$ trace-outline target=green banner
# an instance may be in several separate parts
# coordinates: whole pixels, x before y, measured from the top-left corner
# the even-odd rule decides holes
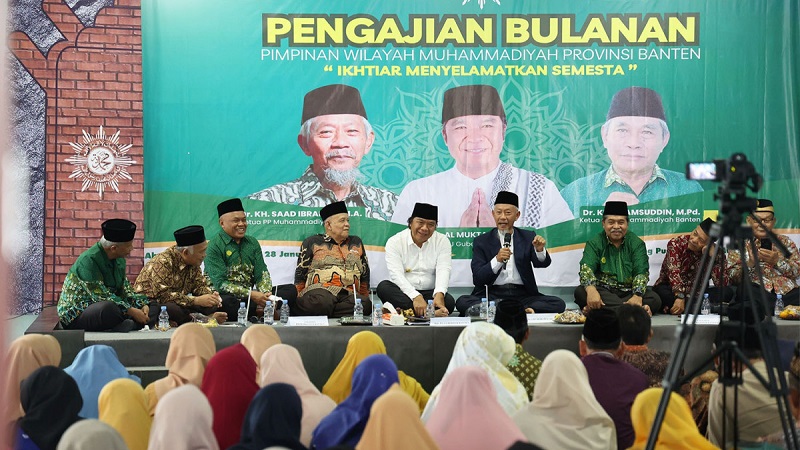
[[[755,1],[730,3],[711,0],[631,2],[500,2],[492,0],[370,1],[279,1],[195,2],[142,0],[145,154],[145,238],[149,256],[171,244],[174,229],[198,222],[217,233],[216,202],[232,197],[246,198],[250,234],[261,240],[270,271],[279,282],[291,282],[299,241],[322,230],[317,211],[335,197],[351,204],[352,229],[369,246],[374,284],[387,277],[381,249],[391,235],[403,229],[415,201],[439,206],[439,228],[453,240],[454,268],[451,285],[470,286],[471,239],[493,225],[488,213],[498,190],[510,190],[520,195],[521,224],[545,235],[554,265],[536,273],[542,285],[575,285],[583,241],[599,230],[602,205],[608,198],[627,201],[631,211],[631,230],[646,239],[651,256],[651,279],[656,277],[669,237],[693,229],[705,216],[716,216],[718,182],[686,180],[686,163],[727,159],[742,152],[766,181],[755,197],[770,198],[776,203],[778,228],[797,238],[800,198],[798,61],[800,8],[796,2]]]

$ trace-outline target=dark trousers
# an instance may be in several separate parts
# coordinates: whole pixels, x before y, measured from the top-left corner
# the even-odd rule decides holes
[[[708,287],[705,291],[709,296],[709,300],[711,304],[718,305],[721,303],[729,303],[734,296],[734,290],[728,286],[723,287]],[[653,290],[660,298],[662,306],[662,312],[668,312],[674,304],[675,298],[671,286],[668,284],[653,285]],[[689,306],[687,302],[684,309],[688,309]]]
[[[222,301],[222,307],[218,310],[226,312],[229,321],[234,322],[238,320],[238,310],[241,301],[247,304],[247,297],[240,298],[233,295],[234,294],[220,294]],[[285,284],[276,287],[276,295],[287,301],[290,307],[290,312],[297,299],[297,292],[296,287],[292,284]],[[258,306],[251,298],[247,316],[249,321],[253,322],[258,320],[256,311]],[[280,308],[281,303],[275,304],[276,312]]]
[[[388,280],[384,280],[378,284],[376,291],[381,301],[390,303],[397,308],[405,310],[413,308],[413,299],[409,298],[396,284]],[[455,300],[448,292],[444,296],[445,306],[450,314],[454,311],[456,304]],[[425,300],[433,299],[434,293],[434,289],[428,290],[418,290]]]
[[[161,311],[161,306],[166,306],[170,321],[175,323],[178,326],[192,321],[190,313],[200,313],[209,317],[222,308],[212,307],[208,307],[192,306],[184,307],[172,302],[161,305],[156,301],[151,301],[149,305],[149,320],[148,325],[152,328],[156,326],[158,322],[158,318]],[[235,316],[231,321],[237,318]],[[238,303],[237,308],[238,311]]]
[[[308,291],[297,298],[295,307],[297,315],[306,316],[327,316],[333,318],[352,316],[354,311],[355,301],[352,293],[344,288],[336,296],[326,289],[320,288],[316,288]],[[365,315],[371,315],[372,304],[368,296],[357,295],[361,298]]]
[[[494,285],[489,287],[489,301],[495,300],[497,303],[507,299],[514,299],[523,304],[524,308],[531,308],[537,313],[559,313],[564,311],[566,307],[565,302],[559,297],[540,294],[536,295],[531,294],[521,285]],[[465,295],[458,298],[456,302],[456,306],[461,316],[466,316],[469,307],[480,303],[482,297],[471,295]]]
[[[767,291],[758,284],[751,283],[753,292],[760,299],[762,292],[767,300],[767,313],[772,315],[777,298],[777,294],[771,291]],[[795,288],[782,296],[782,299],[784,306],[791,305],[800,305],[800,288]],[[749,300],[746,286],[740,286],[737,291],[734,303],[739,303],[745,300]]]
[[[624,291],[617,289],[595,286],[606,308],[617,308],[629,300],[633,295],[632,291]],[[658,295],[654,292],[652,288],[648,287],[642,297],[642,301],[643,305],[648,305],[651,311],[654,315],[661,311],[661,300]],[[586,289],[582,286],[578,286],[574,292],[575,302],[582,310],[587,304],[587,296]]]
[[[113,302],[109,301],[101,301],[90,305],[71,323],[67,326],[64,326],[65,329],[75,330],[82,329],[88,331],[109,331],[123,322],[126,317],[120,306]],[[138,329],[143,328],[141,324],[136,323],[134,329]]]

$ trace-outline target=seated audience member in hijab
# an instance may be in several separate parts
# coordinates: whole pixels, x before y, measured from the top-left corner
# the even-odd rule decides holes
[[[650,387],[659,387],[663,379],[670,360],[670,353],[649,349],[647,345],[653,335],[650,315],[640,306],[629,304],[623,304],[618,308],[617,313],[620,323],[622,338],[624,345],[624,351],[620,357],[621,360],[627,362],[643,372],[648,378]]]
[[[615,449],[617,444],[615,427],[613,421],[596,399],[589,382],[588,374],[580,359],[572,352],[565,350],[556,350],[547,355],[543,363],[533,401],[514,415],[513,419],[530,442],[546,449],[575,450],[602,450]]]
[[[517,441],[528,441],[524,435],[499,403],[495,389],[486,371],[480,367],[467,365],[453,369],[447,374],[442,382],[437,406],[425,426],[441,450],[464,450],[505,449]]]
[[[323,419],[313,433],[312,438],[312,447],[321,450],[340,445],[354,446],[359,442],[369,417],[371,408],[376,399],[385,393],[394,383],[398,383],[397,368],[390,358],[385,355],[380,354],[367,357],[357,366],[353,374],[352,393],[334,409],[328,416]]]
[[[153,415],[159,399],[172,389],[187,384],[191,384],[199,387],[203,379],[203,375],[208,362],[215,353],[216,349],[212,334],[208,329],[197,323],[189,323],[181,326],[174,331],[170,339],[170,345],[166,358],[165,365],[169,372],[167,376],[148,385],[145,389],[145,394],[147,398],[149,414]]]
[[[240,343],[247,349],[257,366],[257,372],[256,383],[258,383],[260,376],[260,365],[261,357],[266,350],[277,344],[281,344],[281,339],[272,326],[261,324],[252,324],[246,328],[240,339]]]
[[[318,390],[310,380],[304,366],[299,352],[293,347],[283,344],[278,344],[271,347],[262,354],[261,361],[262,370],[259,385],[264,387],[273,383],[287,383],[294,386],[301,400],[302,406],[302,415],[300,441],[304,446],[310,446],[312,432],[317,427],[321,420],[329,414],[336,407],[336,403]]]
[[[71,425],[82,419],[79,415],[83,402],[76,382],[61,369],[53,366],[43,366],[35,371],[20,384],[20,401],[25,414],[17,423],[14,450],[36,449],[41,450],[55,450],[57,445],[63,434]]]
[[[344,356],[322,388],[322,393],[328,396],[337,403],[341,403],[350,393],[354,370],[363,359],[371,355],[380,354],[386,354],[386,348],[384,343],[378,335],[371,331],[362,331],[352,336],[349,341]],[[416,380],[399,370],[398,374],[401,388],[413,398],[422,412],[428,401],[429,395]]]
[[[200,389],[194,385],[188,384],[171,390],[163,397],[156,408],[151,429],[148,450],[168,450],[191,449],[220,450],[213,432],[213,414],[210,404]]]
[[[116,430],[107,424],[95,419],[85,419],[77,422],[68,428],[61,438],[57,446],[57,450],[128,450],[124,440]]]
[[[129,450],[147,450],[152,418],[149,414],[146,397],[141,386],[133,380],[121,378],[110,382],[101,390],[99,397],[99,419],[108,424],[118,431],[123,438]]]
[[[4,367],[5,373],[4,387],[3,391],[6,399],[3,408],[6,429],[7,445],[11,445],[15,430],[17,420],[24,415],[20,401],[20,383],[35,370],[44,366],[59,366],[61,358],[61,348],[57,340],[51,335],[29,334],[15,339],[9,346],[6,354]]]
[[[239,443],[233,446],[228,450],[261,450],[267,448],[275,448],[295,450],[305,450],[306,448],[299,440],[300,436],[302,413],[302,403],[293,386],[283,383],[273,383],[259,390],[248,407],[244,420],[241,436]]]
[[[376,400],[373,405],[363,435],[355,450],[370,450],[374,449],[389,450],[402,450],[406,449],[425,450],[438,450],[439,448],[424,426],[419,418],[419,413],[413,401],[399,386],[393,386]]]
[[[636,396],[649,386],[647,376],[639,370],[619,359],[624,347],[622,341],[619,320],[615,311],[607,308],[589,310],[584,324],[582,340],[578,343],[583,364],[586,368],[591,386],[597,400],[614,422],[616,429],[617,447],[621,449],[628,448],[634,441],[634,432],[631,422],[630,410]]]
[[[462,366],[478,366],[486,371],[493,385],[499,402],[506,414],[511,415],[528,403],[528,397],[524,387],[506,367],[513,357],[515,350],[515,341],[498,326],[484,322],[475,322],[465,328],[461,333],[455,345],[452,356],[443,378],[444,381],[452,371]],[[442,384],[441,382],[433,391],[430,399],[422,415],[423,422],[427,422],[436,407],[436,403]]]
[[[522,345],[529,337],[530,331],[527,321],[527,316],[523,304],[515,299],[506,299],[497,305],[494,324],[500,327],[510,336],[514,339],[516,343],[514,355],[507,366],[509,370],[525,388],[529,398],[532,398],[536,381],[541,369],[542,362],[526,351]]]
[[[88,418],[98,418],[98,396],[105,385],[111,381],[120,378],[129,378],[138,384],[142,381],[137,376],[129,374],[127,370],[118,359],[116,352],[112,347],[105,345],[91,345],[79,351],[72,364],[63,370],[74,378],[78,385],[83,399],[83,407],[80,413],[81,417]]]
[[[257,367],[246,348],[241,344],[236,344],[220,351],[212,357],[204,374],[201,389],[208,399],[214,413],[214,419],[213,430],[220,448],[226,449],[239,442],[243,422],[248,406],[259,389],[255,379]]]
[[[695,450],[718,449],[699,433],[693,419],[691,410],[683,398],[672,392],[656,443],[655,448],[669,450],[691,449]],[[631,410],[631,416],[635,433],[635,441],[631,449],[636,450],[645,449],[663,392],[663,388],[649,388],[638,395]]]

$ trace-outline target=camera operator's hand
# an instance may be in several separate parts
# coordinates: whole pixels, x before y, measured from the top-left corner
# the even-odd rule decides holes
[[[774,249],[772,250],[768,250],[762,248],[758,250],[758,257],[760,261],[768,264],[772,266],[776,265],[780,259],[780,252]]]

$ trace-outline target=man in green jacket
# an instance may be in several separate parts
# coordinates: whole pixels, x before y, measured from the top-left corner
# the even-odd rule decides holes
[[[81,254],[72,266],[66,276],[57,306],[57,310],[61,324],[66,329],[82,329],[88,331],[114,331],[125,332],[140,328],[147,323],[149,310],[147,297],[135,293],[126,275],[126,258],[132,250],[136,226],[133,222],[122,219],[109,219],[101,225],[103,235],[99,242]]]
[[[603,231],[591,238],[585,245],[579,271],[580,285],[576,289],[574,294],[576,304],[585,311],[604,307],[615,308],[625,303],[643,306],[651,315],[660,310],[661,300],[647,285],[649,278],[649,264],[646,247],[643,241],[633,233],[628,231],[629,222],[627,204],[620,201],[610,201],[605,203],[602,222]]]

